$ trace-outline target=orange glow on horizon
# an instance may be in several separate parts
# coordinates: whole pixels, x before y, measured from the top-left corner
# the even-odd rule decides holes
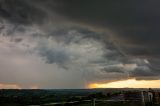
[[[33,85],[33,87],[32,85],[30,89],[39,89],[39,87],[37,85]]]
[[[90,86],[87,87],[92,88],[160,88],[160,80],[139,80],[133,79],[129,79],[127,80],[119,81],[107,83],[100,83],[102,84],[98,83],[94,83],[88,85]]]
[[[22,89],[19,85],[15,84],[0,84],[0,89]]]

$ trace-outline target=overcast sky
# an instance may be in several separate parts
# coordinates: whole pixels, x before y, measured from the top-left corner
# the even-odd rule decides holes
[[[113,0],[0,0],[0,88],[86,88],[88,84],[92,83],[105,82],[105,83],[133,78],[137,80],[156,80],[160,79],[160,40],[160,0],[121,0],[117,1]]]

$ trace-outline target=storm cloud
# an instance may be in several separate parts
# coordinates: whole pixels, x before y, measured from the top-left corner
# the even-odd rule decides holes
[[[0,64],[1,69],[0,73],[1,77],[0,78],[1,83],[18,84],[25,88],[25,87],[38,86],[41,88],[82,88],[86,86],[86,84],[93,82],[99,82],[104,81],[109,82],[123,79],[132,78],[149,80],[152,79],[159,79],[160,71],[159,61],[160,46],[159,40],[160,12],[159,1],[157,0],[149,1],[151,0],[137,0],[131,1],[125,0],[121,1],[105,0],[97,1],[99,0],[22,0],[0,0]],[[23,78],[26,74],[30,78]],[[4,75],[12,79],[5,79]],[[28,71],[26,67],[29,67]],[[57,80],[60,81],[58,84]]]

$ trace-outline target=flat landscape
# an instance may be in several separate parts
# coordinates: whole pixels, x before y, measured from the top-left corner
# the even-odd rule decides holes
[[[160,106],[158,101],[152,100],[154,101],[150,102],[145,98],[145,103],[142,101],[141,92],[148,92],[148,89],[132,89],[124,88],[122,89],[47,89],[43,90],[39,89],[35,90],[19,90],[15,89],[9,90],[0,90],[0,105],[3,106]],[[153,91],[159,92],[159,89],[154,89]]]

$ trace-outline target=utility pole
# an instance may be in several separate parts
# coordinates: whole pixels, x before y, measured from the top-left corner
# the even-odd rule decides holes
[[[96,106],[96,98],[94,98],[93,101],[93,106]]]
[[[145,106],[145,102],[144,95],[143,91],[141,91],[142,103],[143,106]]]

